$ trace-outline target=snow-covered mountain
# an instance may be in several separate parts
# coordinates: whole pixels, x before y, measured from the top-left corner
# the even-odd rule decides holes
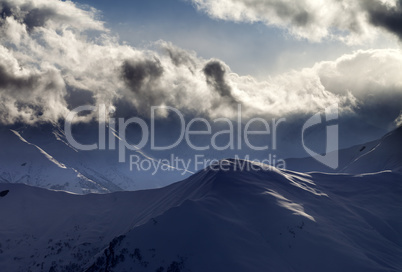
[[[5,127],[0,127],[0,182],[6,183],[21,183],[49,189],[62,190],[80,194],[91,193],[104,193],[117,191],[146,189],[162,187],[186,177],[193,173],[171,167],[171,171],[158,172],[150,171],[136,171],[136,168],[130,169],[129,162],[119,164],[117,150],[97,150],[87,151],[77,150],[68,143],[63,129],[56,124],[47,124],[42,126],[32,127],[20,127],[16,129],[12,129]],[[97,141],[97,131],[85,130],[77,135],[81,141]],[[153,159],[140,150],[133,152],[140,157],[152,161]]]
[[[323,164],[311,157],[287,159],[286,164],[287,169],[302,172],[307,172],[316,171],[330,173],[350,173],[354,174],[361,173],[372,173],[387,170],[391,170],[395,172],[402,172],[402,127],[399,127],[377,140],[353,146],[349,148],[339,150],[339,167],[336,169],[332,169]]]
[[[369,150],[355,159],[342,169],[340,171],[347,173],[365,173],[381,171],[386,170],[391,170],[402,173],[402,127],[400,127],[395,130],[387,134],[381,139],[379,140],[373,148],[369,148]]]
[[[245,158],[252,160],[265,160],[270,152],[250,150],[244,142],[241,149],[219,151],[212,148],[204,151],[196,151],[183,142],[171,150],[161,151],[152,150],[147,146],[141,150],[127,151],[125,163],[118,162],[118,148],[101,150],[97,149],[89,151],[78,150],[71,145],[67,139],[64,127],[56,123],[46,123],[35,126],[17,125],[12,127],[0,126],[0,182],[21,183],[49,189],[63,190],[80,194],[91,193],[103,193],[119,191],[149,189],[162,187],[187,177],[203,167],[196,167],[195,156],[199,155],[206,160],[224,159],[228,157]],[[354,166],[346,167],[362,155],[367,153],[379,144],[379,140],[340,151],[340,167],[336,170],[352,171],[357,174],[373,170],[362,167],[365,163],[354,162]],[[278,138],[278,150],[272,150],[278,159],[286,158],[284,154],[291,154],[290,150],[299,150],[302,145],[294,139],[301,136],[289,126],[282,130]],[[286,167],[293,170],[303,172],[312,171],[333,172],[333,170],[322,165],[311,157],[300,159],[286,159]],[[73,130],[74,138],[79,142],[85,144],[98,143],[98,123],[77,125]],[[378,156],[384,156],[382,164],[377,164],[376,171],[390,169],[391,162],[386,162],[388,154],[392,154],[393,169],[401,164],[400,155],[400,145],[397,139],[401,133],[394,137],[395,143],[386,144],[391,147]],[[170,171],[161,171],[152,167],[148,170],[138,171],[137,167],[130,168],[129,155],[134,155],[141,160],[158,165],[162,160],[169,161],[167,165]],[[189,170],[180,165],[173,165],[172,156],[178,156],[183,162],[188,163]],[[112,134],[106,133],[106,137],[112,137],[117,147],[120,141],[118,132],[114,130]],[[307,134],[307,139],[318,146],[320,142],[313,133]],[[267,144],[265,138],[253,143],[259,146]],[[219,137],[219,146],[227,145],[226,139]],[[208,139],[204,138],[198,145],[208,145]],[[129,127],[127,133],[135,136],[136,131]],[[313,131],[320,135],[322,128],[318,127]],[[377,158],[377,155],[371,155],[363,159],[371,157]],[[163,138],[174,137],[163,135]]]
[[[402,175],[388,171],[372,174],[355,175],[314,173],[306,174],[283,170],[240,160],[224,160],[219,171],[215,165],[197,173],[185,180],[160,189],[102,194],[76,195],[27,186],[22,184],[0,184],[0,212],[1,216],[0,233],[0,266],[3,271],[341,271],[402,271],[402,265],[402,182]]]
[[[98,183],[86,177],[73,168],[66,165],[55,158],[40,147],[25,140],[20,133],[14,130],[3,130],[0,134],[0,142],[1,146],[0,159],[0,181],[4,183],[22,183],[34,186],[58,190],[64,190],[77,193],[96,192],[107,192],[108,190]]]

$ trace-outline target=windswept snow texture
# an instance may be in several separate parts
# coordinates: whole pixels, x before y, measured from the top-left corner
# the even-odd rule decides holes
[[[185,180],[160,189],[106,194],[75,195],[26,186],[21,184],[0,184],[0,191],[10,190],[8,194],[0,200],[0,266],[2,271],[217,271],[365,271],[402,271],[402,175],[389,171],[364,175],[349,175],[316,173],[306,174],[281,170],[238,160],[226,160],[221,162],[227,170],[217,170],[212,166],[195,174]]]

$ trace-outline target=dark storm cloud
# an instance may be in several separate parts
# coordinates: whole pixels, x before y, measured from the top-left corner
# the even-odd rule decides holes
[[[138,93],[142,91],[147,86],[152,85],[155,80],[162,76],[163,72],[163,68],[159,60],[155,59],[156,60],[131,61],[127,60],[123,62],[122,69],[122,77],[127,85],[134,93]]]
[[[72,110],[75,108],[79,106],[86,105],[95,105],[96,103],[95,97],[93,92],[86,90],[79,89],[68,86],[65,88],[67,89],[67,93],[64,97],[65,100],[67,104],[68,109]]]
[[[34,89],[37,84],[39,80],[39,76],[35,75],[27,76],[16,76],[12,74],[10,74],[4,66],[0,65],[0,89],[7,89],[10,91],[16,92],[20,91],[24,89]]]
[[[0,3],[0,18],[6,19],[5,18],[10,16],[12,15],[12,11],[10,6],[6,3]]]
[[[314,14],[310,13],[303,8],[302,6],[298,5],[289,5],[289,3],[286,3],[278,1],[273,3],[272,4],[272,8],[276,10],[279,16],[283,18],[290,18],[293,24],[300,26],[305,26],[309,24],[312,20],[312,18]]]
[[[16,6],[14,2],[8,1],[3,1],[3,3],[0,3],[0,18],[4,18],[12,16],[26,25],[28,31],[30,31],[35,27],[40,27],[44,26],[49,19],[53,19],[60,20],[63,16],[59,15],[57,9],[47,7],[35,8],[32,3],[28,3],[21,6]]]
[[[44,26],[49,19],[59,17],[56,11],[52,9],[48,8],[38,9],[39,8],[35,8],[30,10],[24,18],[23,21],[27,27],[28,30],[32,30],[35,27],[39,27]]]
[[[383,3],[377,1],[371,0],[362,1],[363,7],[367,10],[369,17],[370,23],[377,27],[381,27],[392,33],[396,35],[402,40],[402,0],[397,1],[396,6],[392,7],[388,6]]]
[[[210,85],[221,97],[225,97],[229,99],[231,103],[237,103],[237,100],[232,96],[232,92],[231,88],[226,81],[225,78],[226,71],[223,65],[218,61],[211,61],[207,63],[203,69],[204,74],[206,77],[208,85]]]
[[[167,94],[163,92],[156,90],[158,88],[159,80],[163,74],[164,70],[159,60],[155,58],[152,60],[148,59],[139,61],[128,60],[124,61],[121,71],[121,76],[129,90],[133,93],[137,101],[136,106],[141,110],[145,110],[147,106],[158,105],[162,103],[165,98]]]
[[[6,3],[1,3],[0,1],[0,28],[3,25],[4,19],[12,15],[12,10],[10,6]]]

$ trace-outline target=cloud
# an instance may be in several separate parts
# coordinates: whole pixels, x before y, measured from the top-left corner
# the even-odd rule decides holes
[[[67,111],[63,97],[65,93],[64,82],[58,71],[50,67],[44,71],[39,71],[33,67],[26,68],[14,57],[12,52],[1,46],[0,47],[0,115],[1,113],[0,122],[5,123],[21,122],[30,123],[34,122],[40,119],[55,120],[62,117]]]
[[[372,25],[384,28],[386,30],[398,36],[401,41],[402,39],[402,0],[399,0],[394,3],[394,5],[387,5],[381,2],[373,0],[369,0],[367,1],[363,1],[362,4],[367,11],[369,15],[369,20]]]
[[[360,43],[363,41],[371,39],[379,34],[379,28],[383,29],[390,33],[394,34],[401,38],[401,23],[402,5],[400,0],[327,0],[323,1],[309,0],[293,0],[289,1],[273,0],[192,0],[198,10],[206,13],[213,18],[238,22],[246,22],[250,23],[261,22],[269,26],[279,27],[287,30],[294,36],[318,42],[325,38],[336,38],[349,43]]]
[[[209,86],[214,90],[222,97],[228,99],[229,103],[234,105],[240,103],[233,97],[231,88],[226,81],[226,69],[223,64],[219,61],[215,60],[211,60],[205,65],[202,71],[206,77],[206,80]]]
[[[67,86],[67,91],[65,96],[64,97],[66,103],[69,110],[72,110],[77,107],[84,105],[96,105],[96,101],[94,97],[94,93],[90,91],[86,90],[79,89],[69,86]]]
[[[402,51],[386,49],[358,51],[331,61],[321,62],[310,67],[261,80],[237,74],[221,60],[199,58],[196,53],[179,48],[170,43],[160,41],[156,43],[157,49],[138,49],[118,42],[97,18],[97,12],[90,8],[83,9],[70,2],[47,0],[30,1],[26,0],[6,1],[0,0],[2,11],[0,29],[0,123],[11,124],[15,122],[36,123],[62,120],[74,107],[85,104],[95,105],[106,104],[107,109],[116,109],[115,113],[111,110],[108,114],[122,114],[126,117],[149,113],[151,106],[172,106],[184,112],[209,118],[226,117],[235,118],[238,103],[242,105],[244,119],[258,116],[266,118],[300,116],[315,113],[335,103],[340,105],[341,114],[353,114],[377,126],[384,126],[394,122],[402,108],[400,72],[402,68]],[[307,8],[298,3],[293,7],[283,6],[279,12],[303,27],[312,25],[316,17],[310,14],[303,15]],[[25,20],[34,9],[33,22]],[[89,120],[95,116],[87,115],[80,120]],[[293,14],[299,14],[298,18],[293,18]]]
[[[133,61],[125,60],[122,66],[122,77],[128,86],[132,91],[136,93],[140,93],[149,89],[149,85],[154,83],[157,79],[161,77],[163,73],[163,68],[160,63],[161,62],[157,59],[153,60]]]
[[[42,27],[49,23],[49,24],[64,25],[75,28],[99,30],[105,30],[101,21],[95,19],[96,11],[95,9],[89,8],[89,10],[80,9],[73,3],[69,1],[65,1],[31,0],[2,0],[0,3],[0,17],[4,19],[11,16],[16,20],[23,23],[26,27],[28,31],[32,31],[36,27]]]
[[[2,19],[6,19],[5,18],[12,15],[11,7],[7,4],[9,3],[2,3],[0,6],[0,15]]]
[[[12,72],[7,71],[7,67],[3,66],[5,65],[0,64],[0,88],[7,90],[13,90],[17,92],[18,92],[24,89],[31,88],[35,88],[37,84],[39,79],[39,75],[16,75]]]
[[[373,50],[357,51],[356,53],[343,56],[335,61],[316,64],[313,68],[319,77],[321,82],[325,89],[339,96],[344,96],[350,93],[356,102],[353,108],[354,112],[364,118],[366,122],[379,126],[391,123],[402,109],[402,82],[397,78],[400,78],[402,69],[402,55],[400,50],[388,49],[382,50]]]
[[[164,41],[159,41],[158,43],[161,48],[168,54],[172,62],[175,66],[179,66],[183,65],[187,67],[192,73],[196,67],[196,56],[195,52],[192,52],[178,48],[174,46],[170,43],[162,42]]]
[[[161,104],[165,100],[166,96],[164,92],[159,92],[154,89],[158,87],[159,83],[159,79],[162,77],[164,70],[159,59],[155,58],[154,59],[138,60],[124,60],[122,67],[121,76],[126,85],[133,94],[135,98],[137,108],[141,108],[141,110],[148,110],[147,106],[152,105],[157,105]]]

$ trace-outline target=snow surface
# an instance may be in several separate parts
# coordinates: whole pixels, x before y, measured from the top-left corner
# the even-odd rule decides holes
[[[183,179],[191,174],[182,175],[183,171],[174,169],[167,171],[157,172],[155,176],[150,172],[130,170],[128,163],[119,163],[116,150],[106,150],[78,151],[69,144],[62,129],[56,125],[49,124],[41,127],[33,127],[16,129],[0,128],[0,182],[6,183],[21,183],[49,189],[62,190],[79,194],[94,193],[105,193],[118,191],[148,189],[162,187],[179,180]],[[153,159],[139,150],[134,153],[143,158]],[[85,131],[81,136],[87,141],[94,138]]]
[[[351,173],[361,173],[376,172],[386,170],[390,170],[397,171],[402,173],[402,127],[400,127],[395,130],[391,132],[386,135],[369,151],[361,155],[350,163],[343,169],[341,169],[342,172]]]
[[[348,148],[339,150],[339,167],[336,169],[332,169],[328,167],[311,157],[301,158],[287,159],[286,162],[287,169],[303,172],[319,171],[320,172],[351,173],[355,174],[360,173],[367,173],[378,172],[386,170],[391,170],[395,172],[402,172],[402,127],[398,127],[398,128],[385,135],[381,139],[361,144]]]
[[[0,133],[1,152],[0,153],[0,181],[4,183],[22,183],[34,186],[58,190],[64,190],[77,193],[96,192],[107,192],[107,190],[89,178],[82,175],[75,169],[67,166],[50,155],[44,150],[38,146],[29,142],[20,135],[17,131],[11,130],[5,130]]]
[[[402,271],[402,175],[388,171],[372,174],[348,175],[344,174],[304,173],[283,170],[238,160],[226,160],[227,171],[208,168],[197,173],[185,180],[160,189],[104,194],[77,195],[31,187],[21,184],[0,184],[0,192],[9,190],[8,194],[0,198],[0,266],[2,271],[274,271]]]

